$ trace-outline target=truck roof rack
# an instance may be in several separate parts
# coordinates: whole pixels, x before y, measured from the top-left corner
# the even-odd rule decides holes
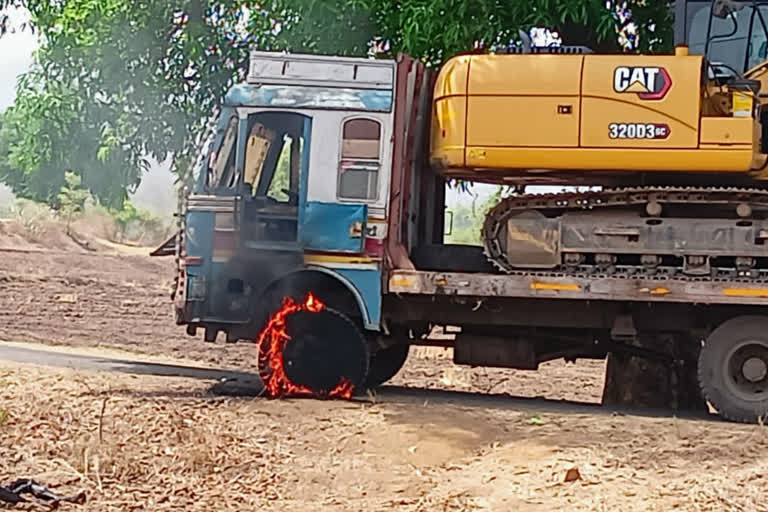
[[[357,58],[252,51],[250,55],[249,72],[246,79],[248,83],[260,85],[295,85],[333,87],[363,89],[380,89],[391,90],[394,85],[394,61]]]

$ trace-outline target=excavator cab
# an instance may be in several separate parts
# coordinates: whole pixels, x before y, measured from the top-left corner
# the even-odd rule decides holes
[[[691,54],[704,55],[710,64],[710,78],[722,80],[744,76],[768,60],[768,1],[700,0],[690,0],[675,2],[675,46],[688,46]]]

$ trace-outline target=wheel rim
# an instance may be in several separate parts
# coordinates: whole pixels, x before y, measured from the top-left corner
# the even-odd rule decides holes
[[[728,354],[724,361],[724,367],[725,383],[729,390],[741,400],[752,402],[758,402],[768,400],[768,341],[751,339],[742,341],[734,346]]]

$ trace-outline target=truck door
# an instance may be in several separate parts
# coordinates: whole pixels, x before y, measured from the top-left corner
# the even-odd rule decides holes
[[[305,191],[300,177],[308,168],[310,118],[290,112],[265,112],[238,116],[233,112],[229,119],[222,119],[218,136],[196,193],[188,199],[184,240],[187,263],[186,274],[188,295],[185,299],[195,311],[194,317],[203,322],[228,324],[247,323],[252,315],[252,299],[257,296],[277,277],[303,265],[303,253],[298,236],[299,215],[301,198]]]
[[[235,203],[234,189],[223,185],[234,174],[236,145],[239,125],[236,113],[232,108],[225,108],[221,114],[215,134],[202,152],[194,192],[184,201],[178,250],[180,268],[175,298],[180,320],[194,323],[206,320],[215,314],[211,292],[216,290],[216,276],[221,270],[222,261],[229,259],[223,256],[234,248],[232,240]]]
[[[238,203],[239,239],[242,248],[249,251],[258,250],[283,253],[300,253],[298,236],[299,214],[303,185],[301,181],[302,170],[308,167],[308,135],[310,127],[310,119],[299,114],[278,112],[265,112],[251,115],[241,121],[241,144],[238,152],[243,164],[238,166],[243,172]]]

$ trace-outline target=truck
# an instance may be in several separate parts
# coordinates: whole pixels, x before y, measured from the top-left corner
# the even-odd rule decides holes
[[[246,80],[230,89],[201,143],[191,186],[180,196],[178,233],[153,255],[176,255],[177,270],[173,300],[177,323],[206,341],[259,342],[259,372],[269,380],[278,366],[283,380],[348,390],[379,385],[393,377],[407,360],[410,346],[433,343],[428,335],[435,326],[453,326],[458,333],[448,342],[456,364],[532,370],[551,360],[603,359],[614,353],[668,362],[725,419],[753,423],[768,413],[768,259],[768,187],[768,111],[763,107],[767,70],[768,2],[690,1],[675,1],[675,55],[596,55],[584,47],[515,45],[500,53],[457,55],[436,69],[406,55],[385,60],[253,51]],[[452,217],[446,208],[446,184],[455,180],[509,185],[515,191],[490,210],[483,226],[483,246],[446,244]],[[543,194],[529,193],[532,185],[591,187]],[[328,317],[305,315],[291,326],[286,313],[325,309]],[[315,370],[325,377],[305,380]],[[278,324],[283,331],[265,335]]]

